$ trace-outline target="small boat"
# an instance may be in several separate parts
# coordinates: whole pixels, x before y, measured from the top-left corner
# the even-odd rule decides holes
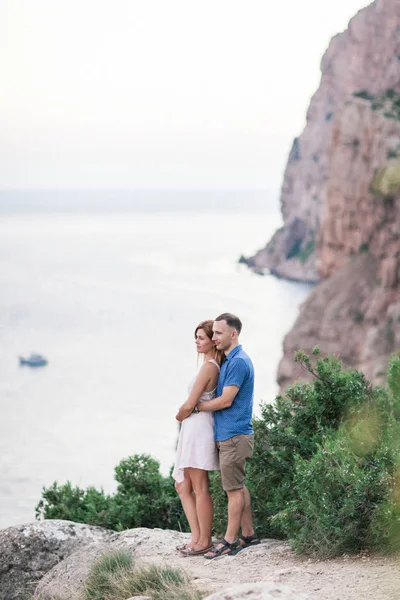
[[[25,365],[33,367],[37,367],[44,366],[48,364],[48,360],[46,359],[42,356],[38,354],[31,354],[29,357],[25,358],[20,356],[19,359],[20,365]]]

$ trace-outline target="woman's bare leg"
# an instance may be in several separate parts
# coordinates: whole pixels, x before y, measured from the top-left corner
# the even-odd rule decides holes
[[[191,540],[188,544],[192,546],[200,539],[200,530],[196,507],[196,500],[193,493],[193,485],[189,473],[189,469],[184,469],[184,481],[179,483],[175,482],[175,487],[180,498],[185,515],[188,521],[191,532]]]
[[[188,468],[190,479],[191,480],[195,496],[197,516],[199,527],[199,537],[193,547],[197,550],[207,548],[211,545],[211,541],[213,514],[213,502],[209,490],[209,483],[208,472],[202,469]]]

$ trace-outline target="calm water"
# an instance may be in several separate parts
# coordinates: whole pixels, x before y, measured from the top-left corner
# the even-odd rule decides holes
[[[198,322],[226,311],[236,312],[245,323],[241,342],[252,357],[256,368],[255,412],[261,401],[272,402],[276,391],[275,375],[284,337],[310,287],[255,275],[236,262],[241,253],[247,254],[263,246],[280,222],[278,213],[268,213],[264,203],[243,197],[242,202],[192,202],[188,196],[182,206],[182,195],[167,209],[155,201],[147,212],[145,202],[136,210],[122,202],[113,209],[105,203],[101,210],[65,199],[52,207],[51,195],[33,212],[28,200],[12,203],[0,200],[0,527],[32,520],[43,485],[69,480],[83,487],[91,485],[114,491],[113,468],[123,457],[140,452],[150,453],[159,460],[165,474],[173,462],[177,428],[174,416],[177,406],[185,400],[186,387],[197,365],[192,332]],[[18,366],[18,356],[38,351],[49,358],[49,366],[38,370]]]

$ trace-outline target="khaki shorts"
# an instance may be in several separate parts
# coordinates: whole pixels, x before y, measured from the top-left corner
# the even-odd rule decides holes
[[[254,443],[254,435],[238,435],[223,441],[216,443],[219,451],[219,460],[222,483],[222,486],[225,491],[229,491],[243,488],[245,479],[245,464],[247,459],[253,455]]]

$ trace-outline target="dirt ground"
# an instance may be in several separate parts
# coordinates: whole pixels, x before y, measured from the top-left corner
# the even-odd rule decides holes
[[[228,556],[207,560],[203,557],[185,557],[177,553],[168,557],[168,564],[183,567],[195,580],[197,586],[203,591],[212,592],[226,588],[237,583],[248,583],[264,581],[283,584],[295,590],[307,593],[312,600],[400,600],[400,558],[361,556],[345,556],[325,561],[300,557],[293,553],[287,544],[273,540],[263,540],[260,545],[246,549],[234,556]],[[159,557],[146,557],[150,562],[159,561]]]

